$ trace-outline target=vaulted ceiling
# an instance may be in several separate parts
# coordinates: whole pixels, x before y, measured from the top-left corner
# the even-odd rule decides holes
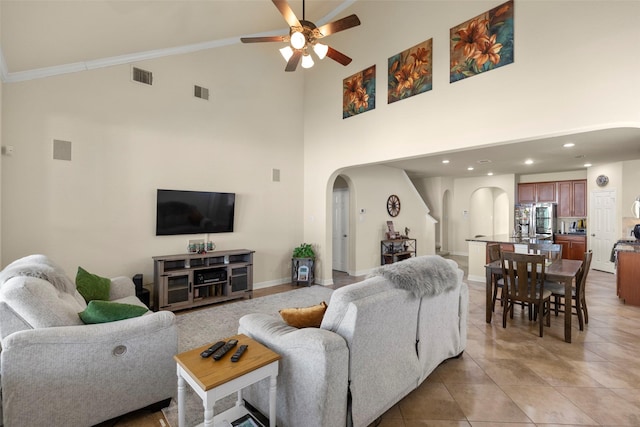
[[[260,34],[288,34],[288,25],[271,0],[28,0],[1,0],[0,5],[1,46],[8,73],[12,73],[126,56],[130,59],[145,58],[151,53],[179,53],[191,47],[211,48],[223,44],[238,43],[241,36]],[[325,0],[305,0],[305,17],[319,24],[348,15],[342,11],[352,4],[354,0],[345,1]],[[303,0],[290,0],[290,6],[300,19],[303,15]]]
[[[0,39],[2,74],[5,81],[17,81],[90,68],[117,64],[239,43],[240,36],[288,34],[288,26],[271,0],[0,0]],[[583,169],[586,162],[593,164],[640,158],[640,130],[633,128],[592,132],[438,155],[389,163],[414,175],[431,176],[480,176],[489,173],[536,173]],[[353,13],[349,8],[357,0],[305,0],[305,17],[319,25]],[[303,13],[303,0],[289,0],[291,8],[300,19]],[[525,166],[521,163],[528,157],[534,158],[534,165]],[[577,145],[571,149],[562,149],[564,142],[572,142]],[[355,37],[362,37],[367,28],[364,22],[359,34],[353,33]],[[360,0],[375,8],[376,1]],[[277,47],[274,43],[274,55],[278,55]],[[334,46],[346,50],[349,46]],[[444,158],[451,162],[443,165]],[[466,170],[473,165],[474,171]],[[349,52],[354,57],[358,52]]]

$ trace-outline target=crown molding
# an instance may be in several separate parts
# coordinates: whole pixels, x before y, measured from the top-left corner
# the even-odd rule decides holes
[[[10,72],[6,71],[6,64],[2,58],[2,78],[4,83],[12,83],[37,79],[77,72],[109,67],[119,65],[139,62],[169,56],[191,53],[203,50],[211,49],[240,43],[240,37],[234,37],[225,39],[193,44],[170,48],[147,51],[130,54],[104,58],[49,67],[18,72]]]
[[[10,73],[0,46],[0,79],[5,83],[13,83],[84,71],[119,65],[135,63],[142,61],[212,49],[241,43],[240,36],[198,43],[170,48],[139,52],[130,54],[60,65]],[[357,0],[345,0],[336,8],[318,21],[318,25],[323,25],[331,20],[340,13],[354,4]],[[275,36],[286,32],[289,28],[246,35],[246,37]]]

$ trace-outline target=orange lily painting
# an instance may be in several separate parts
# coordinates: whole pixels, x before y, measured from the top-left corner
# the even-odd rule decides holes
[[[388,104],[428,91],[432,89],[432,38],[387,59],[388,61]]]
[[[376,65],[374,65],[343,80],[343,119],[374,109],[375,107]]]
[[[514,62],[514,1],[511,0],[451,29],[450,34],[450,82],[452,83]]]

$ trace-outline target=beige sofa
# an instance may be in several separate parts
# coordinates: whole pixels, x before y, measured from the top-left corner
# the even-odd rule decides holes
[[[159,402],[168,402],[176,390],[175,364],[172,357],[177,353],[177,329],[173,313],[166,311],[156,313],[150,312],[140,317],[99,324],[83,324],[78,315],[87,305],[76,289],[74,284],[59,267],[43,255],[34,255],[15,261],[0,272],[0,335],[1,343],[0,364],[3,421],[5,426],[89,426]],[[144,306],[135,296],[135,287],[130,278],[120,277],[111,280],[109,300]]]
[[[422,383],[435,368],[446,359],[460,355],[466,346],[468,299],[468,287],[462,280],[463,273],[454,261],[432,256],[415,258],[398,263],[398,267],[409,267],[406,275],[412,277],[415,272],[428,272],[437,267],[449,269],[443,282],[445,290],[419,297],[404,288],[400,289],[385,276],[375,276],[358,283],[340,288],[333,292],[320,327],[298,329],[287,325],[279,317],[255,313],[240,318],[239,331],[266,345],[282,356],[277,387],[277,425],[283,427],[342,427],[347,426],[366,427]],[[243,395],[250,404],[268,414],[269,383],[264,381],[244,391]]]

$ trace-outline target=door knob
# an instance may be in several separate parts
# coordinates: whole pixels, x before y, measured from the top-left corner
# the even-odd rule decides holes
[[[595,234],[591,234],[592,237],[595,237]]]

